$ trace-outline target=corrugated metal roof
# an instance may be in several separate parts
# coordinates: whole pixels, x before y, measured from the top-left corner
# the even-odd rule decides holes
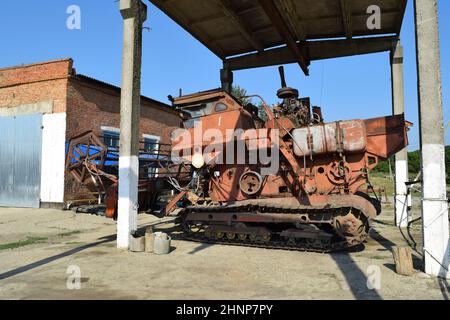
[[[116,86],[82,74],[76,74],[71,76],[71,79],[76,79],[83,82],[87,82],[98,86],[106,87],[114,91],[119,95],[120,95],[121,88]],[[150,98],[146,96],[141,96],[141,100],[142,99],[150,103],[155,107],[159,107],[161,110],[178,114],[178,111],[177,111],[171,106],[167,104],[157,100]]]

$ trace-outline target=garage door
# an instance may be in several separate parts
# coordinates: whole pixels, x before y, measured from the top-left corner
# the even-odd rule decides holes
[[[40,204],[40,187],[41,165],[42,133],[42,115],[32,115],[9,117],[0,117],[0,206],[9,207],[25,207],[38,208]]]

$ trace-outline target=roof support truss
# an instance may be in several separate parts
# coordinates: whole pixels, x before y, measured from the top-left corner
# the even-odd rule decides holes
[[[308,61],[320,60],[380,52],[389,51],[395,46],[398,40],[398,36],[389,36],[385,37],[376,37],[340,40],[309,41],[302,44],[297,44],[297,48]],[[267,50],[262,53],[251,54],[227,59],[224,63],[232,70],[238,70],[247,69],[277,65],[294,63],[298,62],[297,56],[286,46],[283,47]]]
[[[288,21],[293,29],[298,41],[303,41],[307,38],[306,37],[305,31],[302,23],[297,13],[296,6],[295,2],[292,0],[279,0],[278,3],[280,7],[285,13]]]
[[[244,38],[258,51],[263,51],[264,47],[255,37],[252,32],[247,25],[238,15],[233,9],[230,4],[229,0],[216,0],[216,2],[220,7],[225,15],[229,18],[238,29]]]
[[[273,24],[276,29],[280,35],[284,40],[286,42],[287,46],[293,55],[303,71],[307,75],[309,74],[308,63],[298,45],[294,37],[285,22],[281,14],[278,9],[273,0],[258,0],[260,5]]]
[[[345,32],[347,39],[351,39],[353,35],[352,16],[352,12],[349,0],[340,0],[341,11],[342,15],[343,24]]]

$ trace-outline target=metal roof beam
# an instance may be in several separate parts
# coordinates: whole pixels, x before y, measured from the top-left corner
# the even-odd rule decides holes
[[[349,1],[350,0],[340,0],[340,3],[342,18],[344,28],[347,39],[351,39],[353,36],[352,15],[351,7]]]
[[[263,9],[266,14],[272,22],[280,35],[284,40],[289,48],[305,74],[308,75],[309,73],[308,67],[308,63],[303,54],[301,50],[300,50],[294,37],[291,33],[282,16],[278,9],[273,0],[257,0]]]
[[[247,25],[236,13],[230,4],[229,0],[216,0],[216,2],[220,7],[223,12],[233,23],[238,29],[242,35],[257,51],[263,51],[264,49],[263,45],[257,40],[250,29]]]
[[[291,0],[279,0],[278,4],[281,8],[286,14],[286,16],[296,36],[298,41],[304,41],[306,38],[306,34],[302,23],[298,16],[296,8],[296,3]]]
[[[202,19],[194,20],[190,21],[190,24],[193,25],[199,25],[207,23],[216,22],[214,21],[220,20],[225,18],[223,14],[221,13],[220,13],[206,17],[200,18]]]
[[[398,36],[389,36],[387,37],[378,37],[338,40],[310,41],[298,46],[298,50],[302,52],[305,57],[310,61],[327,59],[366,54],[388,51],[391,50],[398,40]],[[298,62],[297,58],[287,46],[268,50],[261,53],[250,54],[228,59],[224,61],[231,70],[240,70],[277,65],[294,63]]]
[[[241,36],[241,33],[231,33],[233,34],[222,35],[224,36],[217,37],[214,39],[218,42],[223,41],[239,37]],[[272,28],[271,24],[270,26],[266,26],[255,29],[253,31],[254,34],[265,32],[272,29]]]

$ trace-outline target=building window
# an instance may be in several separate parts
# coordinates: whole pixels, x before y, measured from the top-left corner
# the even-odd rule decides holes
[[[158,153],[159,149],[160,137],[156,136],[148,135],[143,135],[144,139],[144,147],[145,151],[150,153],[154,154]]]
[[[104,142],[108,147],[117,148],[119,147],[119,142],[120,134],[115,132],[107,131],[103,131],[103,136]]]
[[[145,134],[143,135],[144,141],[144,146],[145,152],[147,152],[150,154],[158,154],[159,152],[160,140],[162,139],[158,136],[156,136]],[[148,168],[148,177],[150,178],[154,178],[158,176],[158,166],[156,162],[149,167]]]
[[[120,130],[116,128],[105,127],[101,127],[103,139],[104,142],[107,147],[115,148],[119,148]]]

